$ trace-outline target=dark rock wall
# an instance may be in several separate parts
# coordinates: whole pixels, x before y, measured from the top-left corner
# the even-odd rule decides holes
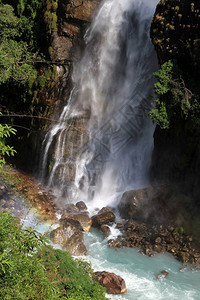
[[[183,71],[183,79],[186,85],[193,93],[200,94],[200,2],[197,0],[161,0],[157,6],[151,27],[151,37],[161,64],[170,59],[176,59],[179,68]],[[180,116],[176,116],[173,121],[170,128],[164,130],[156,127],[154,138],[155,146],[153,154],[152,171],[152,180],[157,183],[170,183],[175,187],[191,196],[193,200],[194,207],[200,209],[200,203],[199,199],[200,191],[200,144],[199,140],[200,132],[200,124],[194,124],[193,120],[189,119],[185,120]]]
[[[198,0],[161,0],[157,6],[154,17],[152,21],[151,32],[151,37],[157,53],[160,63],[162,63],[170,59],[175,58],[184,70],[189,73],[196,73],[196,76],[199,77],[200,59],[199,53],[200,47],[200,4]]]
[[[67,100],[72,87],[71,79],[73,64],[79,59],[82,52],[84,48],[84,41],[83,37],[85,33],[94,12],[100,0],[84,0],[86,1],[76,0],[73,1],[69,0],[58,0],[58,6],[56,12],[57,20],[56,25],[54,29],[50,30],[50,41],[49,54],[52,62],[57,66],[58,74],[57,79],[54,87],[50,92],[49,98],[53,98],[53,102],[57,104],[58,107],[61,101],[61,110],[63,106],[63,101],[65,104]]]

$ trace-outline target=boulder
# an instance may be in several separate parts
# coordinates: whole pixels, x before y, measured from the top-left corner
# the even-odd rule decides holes
[[[110,207],[104,207],[100,210],[99,211],[98,213],[110,212],[114,212],[113,211]]]
[[[87,207],[85,203],[82,201],[80,201],[76,203],[76,207],[80,210],[78,211],[87,211]]]
[[[85,255],[87,254],[87,250],[84,244],[83,239],[83,233],[79,222],[75,220],[64,220],[64,224],[54,230],[50,233],[50,237],[54,244],[60,244],[63,248],[65,250],[70,251],[68,252],[72,255],[78,256],[81,255]]]
[[[70,220],[78,221],[81,226],[81,227],[85,232],[89,232],[90,229],[92,225],[92,220],[87,214],[83,213],[76,213],[72,214],[68,214],[65,218],[61,218],[60,222],[62,223],[66,221],[65,220],[69,221]]]
[[[125,283],[124,279],[114,273],[111,273],[104,271],[100,272],[95,272],[95,280],[101,284],[102,286],[106,288],[107,292],[107,293],[111,294],[115,294],[115,295],[119,294],[123,294],[127,292],[126,284]]]
[[[72,213],[78,213],[79,211],[78,207],[75,205],[71,203],[69,205],[68,203],[65,207],[64,211],[62,213],[62,218],[63,218],[69,214]]]
[[[106,236],[106,237],[110,235],[111,231],[109,227],[110,226],[108,226],[104,224],[103,223],[100,227],[101,232]]]
[[[135,214],[137,210],[136,206],[137,206],[136,198],[135,193],[135,191],[128,191],[123,194],[119,204],[118,207],[120,214],[123,218],[127,219],[132,218]]]
[[[122,248],[123,244],[122,246],[122,241],[121,241],[118,239],[114,240],[116,239],[112,239],[108,241],[108,244],[110,248]]]
[[[101,225],[105,224],[109,224],[114,222],[115,220],[115,216],[113,212],[112,211],[108,211],[106,212],[98,213],[98,214],[92,217],[92,226],[95,227],[99,228]]]

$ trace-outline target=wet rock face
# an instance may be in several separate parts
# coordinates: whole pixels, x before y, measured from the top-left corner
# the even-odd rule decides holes
[[[73,1],[67,0],[59,0],[58,3],[57,17],[58,19],[57,24],[57,28],[52,34],[52,41],[51,45],[52,49],[50,55],[52,60],[57,62],[60,61],[72,61],[79,53],[80,49],[76,48],[83,45],[83,35],[88,23],[91,19],[93,13],[99,2],[100,1],[94,0],[88,0],[84,1],[78,0]]]
[[[110,228],[108,228],[110,227],[104,224],[103,223],[100,227],[101,232],[106,236],[104,237],[108,237],[111,232]]]
[[[109,272],[104,271],[102,272],[95,272],[95,280],[99,282],[101,285],[107,289],[107,293],[111,294],[115,294],[115,295],[119,294],[123,294],[127,292],[125,281],[119,276],[113,273],[109,273]]]
[[[54,243],[62,245],[63,249],[66,249],[72,255],[78,256],[87,254],[87,250],[84,244],[83,237],[83,231],[87,232],[91,229],[92,221],[88,213],[86,204],[82,201],[75,204],[67,204],[64,211],[62,211],[62,215],[58,223],[60,226],[51,232],[50,235],[51,238]]]
[[[51,55],[51,59],[54,61],[70,60],[71,56],[71,54],[70,52],[72,47],[72,43],[71,39],[64,36],[59,36],[57,32],[54,32],[52,36],[52,41],[51,45],[54,51],[52,51]]]
[[[96,8],[99,1],[95,0],[86,0],[84,1],[80,0],[77,0],[73,1],[67,1],[69,2],[67,5],[63,6],[66,16],[67,19],[73,19],[83,21],[88,21],[90,18],[95,9]]]

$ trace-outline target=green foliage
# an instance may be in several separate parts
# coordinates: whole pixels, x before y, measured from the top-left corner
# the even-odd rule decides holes
[[[149,112],[151,119],[159,125],[163,129],[169,129],[172,119],[176,117],[184,119],[192,119],[196,121],[199,120],[200,105],[199,98],[194,94],[187,88],[183,79],[182,78],[182,74],[175,61],[170,60],[161,65],[160,71],[153,73],[157,79],[157,81],[154,85],[154,89],[159,98],[154,101],[156,107]]]
[[[155,77],[159,80],[154,84],[154,89],[157,94],[160,95],[166,94],[170,89],[171,82],[173,77],[173,62],[170,60],[162,65],[160,70],[159,71],[154,73]]]
[[[0,124],[0,166],[1,168],[4,163],[5,165],[5,160],[4,156],[6,155],[11,156],[15,156],[13,155],[17,152],[10,146],[5,144],[5,138],[11,137],[9,136],[12,134],[16,134],[16,130],[10,126],[9,127],[6,123],[5,125]]]
[[[77,260],[73,260],[71,256],[66,251],[57,250],[45,245],[46,240],[43,236],[33,229],[29,228],[24,229],[20,224],[19,219],[12,216],[6,211],[0,213],[0,299],[9,299],[22,300],[20,299],[43,300],[69,299],[76,300],[87,300],[92,299],[101,300],[105,300],[105,290],[97,283],[92,281],[91,269],[90,265],[85,262]]]
[[[45,59],[45,54],[41,52],[43,51],[47,53],[46,46],[47,41],[46,36],[44,20],[44,0],[17,0],[13,1],[7,0],[1,0],[0,3],[0,100],[2,106],[7,106],[7,109],[10,110],[19,112],[19,107],[22,112],[24,107],[26,110],[32,99],[35,90],[38,86],[36,82],[38,75],[40,66],[37,62]],[[44,80],[41,85],[44,86]],[[26,101],[26,107],[24,104]]]
[[[169,116],[168,115],[166,104],[162,96],[165,95],[170,92],[173,75],[173,62],[170,60],[162,65],[159,71],[154,73],[154,74],[158,81],[154,84],[154,89],[156,93],[160,98],[155,100],[154,103],[156,104],[156,108],[151,110],[149,113],[149,115],[153,121],[157,123],[162,129],[166,129],[169,128],[170,120]]]
[[[57,31],[57,16],[56,12],[58,7],[58,0],[52,1],[54,0],[47,0],[47,4],[45,14],[44,13],[45,20],[47,27],[48,33],[51,34],[53,30],[54,31]]]
[[[166,105],[166,104],[158,99],[156,101],[155,99],[156,106],[159,108],[152,109],[149,113],[150,118],[159,125],[162,129],[166,129],[169,128],[170,123],[167,112]]]
[[[39,247],[45,243],[44,239],[39,233],[32,229],[23,229],[19,223],[19,220],[13,217],[6,210],[0,214],[0,299],[41,299],[58,299],[58,293],[46,276],[43,265],[37,259],[34,253]]]
[[[37,76],[37,71],[34,66],[30,64],[35,57],[35,54],[30,52],[28,43],[24,41],[18,39],[21,35],[21,31],[18,26],[20,23],[20,19],[15,16],[13,7],[9,5],[0,5],[0,16],[1,14],[0,23],[0,33],[1,37],[0,48],[0,85],[12,80],[14,84],[23,85],[28,85],[29,82],[34,82]]]
[[[17,5],[17,9],[19,16],[22,16],[24,13],[32,19],[34,20],[36,18],[38,9],[40,8],[41,4],[42,1],[40,0],[19,0]]]
[[[47,275],[51,281],[57,286],[59,286],[60,292],[61,290],[62,299],[85,300],[93,299],[100,300],[105,300],[105,289],[98,284],[97,282],[93,282],[92,277],[92,270],[90,265],[86,262],[78,260],[73,260],[68,253],[64,251],[52,249],[51,247],[43,247],[38,253],[38,257],[43,263],[47,271]]]
[[[9,38],[13,38],[17,36],[19,36],[19,32],[17,28],[18,24],[19,24],[19,20],[14,14],[14,9],[12,6],[8,5],[4,5],[0,4],[0,35],[1,39]]]
[[[46,83],[46,78],[44,76],[40,76],[37,78],[37,82],[36,83],[39,87],[44,88]]]

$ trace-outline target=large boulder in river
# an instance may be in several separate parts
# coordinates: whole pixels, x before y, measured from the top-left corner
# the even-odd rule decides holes
[[[93,216],[92,219],[92,225],[93,227],[97,227],[98,228],[102,226],[100,225],[106,224],[110,224],[114,222],[115,222],[115,215],[112,211],[111,209],[106,209],[108,208],[101,210],[98,214]]]
[[[152,198],[152,192],[153,192],[152,188],[144,188],[146,189],[132,190],[128,191],[123,194],[119,204],[118,207],[120,214],[123,218],[128,219],[133,218],[136,214],[141,206],[147,202],[148,202],[148,200]]]
[[[67,215],[63,218],[61,218],[60,222],[62,223],[68,220],[69,222],[69,220],[73,220],[78,221],[81,226],[82,229],[86,232],[88,232],[90,229],[92,225],[92,220],[88,215],[87,213],[72,213]]]
[[[150,186],[142,189],[126,191],[123,195],[117,207],[122,218],[127,219],[133,219],[140,222],[144,222],[162,224],[176,223],[176,219],[178,222],[179,214],[176,200],[177,196],[168,186]]]
[[[87,254],[87,250],[84,244],[83,239],[83,233],[81,229],[82,229],[79,222],[75,220],[65,220],[62,225],[51,232],[50,235],[51,240],[56,244],[59,244],[72,255],[78,256],[81,255],[85,255]]]
[[[62,212],[62,219],[65,215],[66,216],[71,213],[78,213],[79,211],[78,207],[72,203],[68,203],[70,204],[65,205],[65,208]]]
[[[126,284],[125,283],[124,279],[117,275],[113,273],[105,272],[107,271],[104,271],[100,272],[95,272],[95,280],[100,283],[103,287],[105,287],[107,291],[107,293],[112,294],[123,294],[127,292]]]

